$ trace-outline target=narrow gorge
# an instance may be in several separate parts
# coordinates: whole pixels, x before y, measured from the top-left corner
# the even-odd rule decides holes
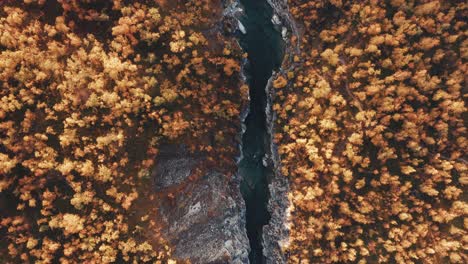
[[[245,9],[245,13],[241,21],[247,32],[240,37],[241,46],[248,55],[248,63],[245,68],[245,72],[250,89],[250,103],[249,112],[244,122],[245,130],[242,139],[242,158],[239,164],[239,173],[242,179],[241,186],[241,192],[244,198],[246,206],[246,227],[251,249],[249,256],[250,263],[265,263],[266,259],[263,253],[263,226],[267,225],[270,219],[270,214],[267,208],[269,193],[268,183],[273,171],[267,156],[270,146],[270,139],[267,127],[267,117],[266,113],[267,103],[266,87],[273,72],[281,66],[283,55],[284,44],[280,33],[272,22],[273,10],[269,3],[265,0],[242,0],[241,2]]]

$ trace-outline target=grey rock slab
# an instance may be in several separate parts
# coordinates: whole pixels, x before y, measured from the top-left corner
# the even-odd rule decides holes
[[[189,260],[193,263],[248,263],[249,244],[245,229],[245,206],[239,190],[238,180],[214,171],[210,171],[199,179],[180,185],[181,189],[178,189],[172,201],[161,201],[159,212],[165,223],[166,228],[162,231],[164,236],[173,247],[173,257],[182,260]],[[172,187],[188,180],[189,172],[200,166],[202,159],[197,159],[187,153],[173,151],[172,154],[165,152],[162,159],[158,160],[155,171],[153,174],[156,192],[162,190],[159,186]]]

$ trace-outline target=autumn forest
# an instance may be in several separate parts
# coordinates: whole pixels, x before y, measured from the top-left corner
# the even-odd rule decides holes
[[[467,148],[468,2],[460,0],[193,0],[0,0],[0,263],[254,263],[360,263],[468,263],[468,198],[465,192],[468,181]]]

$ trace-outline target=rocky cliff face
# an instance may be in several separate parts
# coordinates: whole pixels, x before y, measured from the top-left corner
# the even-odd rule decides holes
[[[173,188],[177,188],[177,195],[171,200],[163,202],[159,208],[165,227],[163,231],[165,236],[173,246],[173,257],[180,260],[189,260],[193,263],[248,263],[248,242],[245,230],[244,210],[245,206],[239,192],[239,181],[235,178],[231,180],[227,177],[213,170],[208,172],[199,179],[192,181],[188,177],[196,168],[202,164],[203,157],[196,157],[176,146],[167,146],[161,154],[154,172],[159,177],[154,177],[156,192],[161,192]]]
[[[157,195],[172,192],[178,193],[169,199],[161,199],[159,207],[159,214],[162,219],[164,228],[162,233],[172,247],[173,257],[178,260],[194,263],[248,263],[249,243],[245,228],[245,204],[240,192],[240,180],[237,174],[231,177],[219,173],[215,168],[211,168],[200,177],[194,180],[190,177],[196,169],[203,166],[205,158],[198,155],[191,154],[181,146],[175,145],[168,145],[161,149],[153,174],[154,186]],[[242,14],[242,10],[236,1],[224,1],[225,8],[223,19],[215,30],[230,37],[245,31],[238,19]],[[243,132],[239,131],[239,138]]]
[[[287,178],[281,174],[281,165],[277,151],[277,147],[272,139],[275,132],[275,127],[276,115],[272,109],[272,104],[274,96],[273,80],[277,74],[275,72],[270,79],[266,87],[268,102],[266,111],[268,128],[270,137],[270,146],[269,161],[274,169],[274,172],[269,180],[270,197],[268,207],[271,217],[269,224],[265,226],[263,232],[264,254],[268,263],[285,263],[288,261],[281,250],[288,244],[289,231],[288,233],[288,219],[290,203],[288,197],[289,184]],[[299,33],[289,12],[286,0],[268,0],[274,11],[273,21],[281,32],[286,44],[286,55],[284,59],[282,68],[279,70],[286,72],[293,66],[291,59],[298,49],[290,41],[291,36],[299,37]]]

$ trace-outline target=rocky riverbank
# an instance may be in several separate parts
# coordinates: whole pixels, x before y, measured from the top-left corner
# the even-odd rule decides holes
[[[285,50],[285,55],[281,69],[271,77],[265,89],[268,97],[268,102],[266,111],[267,117],[268,131],[270,138],[270,149],[268,155],[269,164],[275,169],[269,180],[269,185],[270,197],[268,207],[271,217],[269,224],[264,227],[263,237],[264,243],[264,254],[267,260],[266,263],[286,263],[287,261],[283,253],[282,249],[288,245],[289,235],[288,220],[290,203],[288,198],[289,184],[287,178],[281,174],[281,164],[275,142],[273,137],[275,130],[276,115],[272,108],[272,104],[275,94],[273,86],[273,81],[279,72],[286,72],[294,66],[292,61],[293,55],[297,53],[298,48],[290,40],[292,35],[299,39],[299,33],[289,11],[286,1],[282,0],[268,0],[274,11],[273,21],[281,32],[286,45]]]

